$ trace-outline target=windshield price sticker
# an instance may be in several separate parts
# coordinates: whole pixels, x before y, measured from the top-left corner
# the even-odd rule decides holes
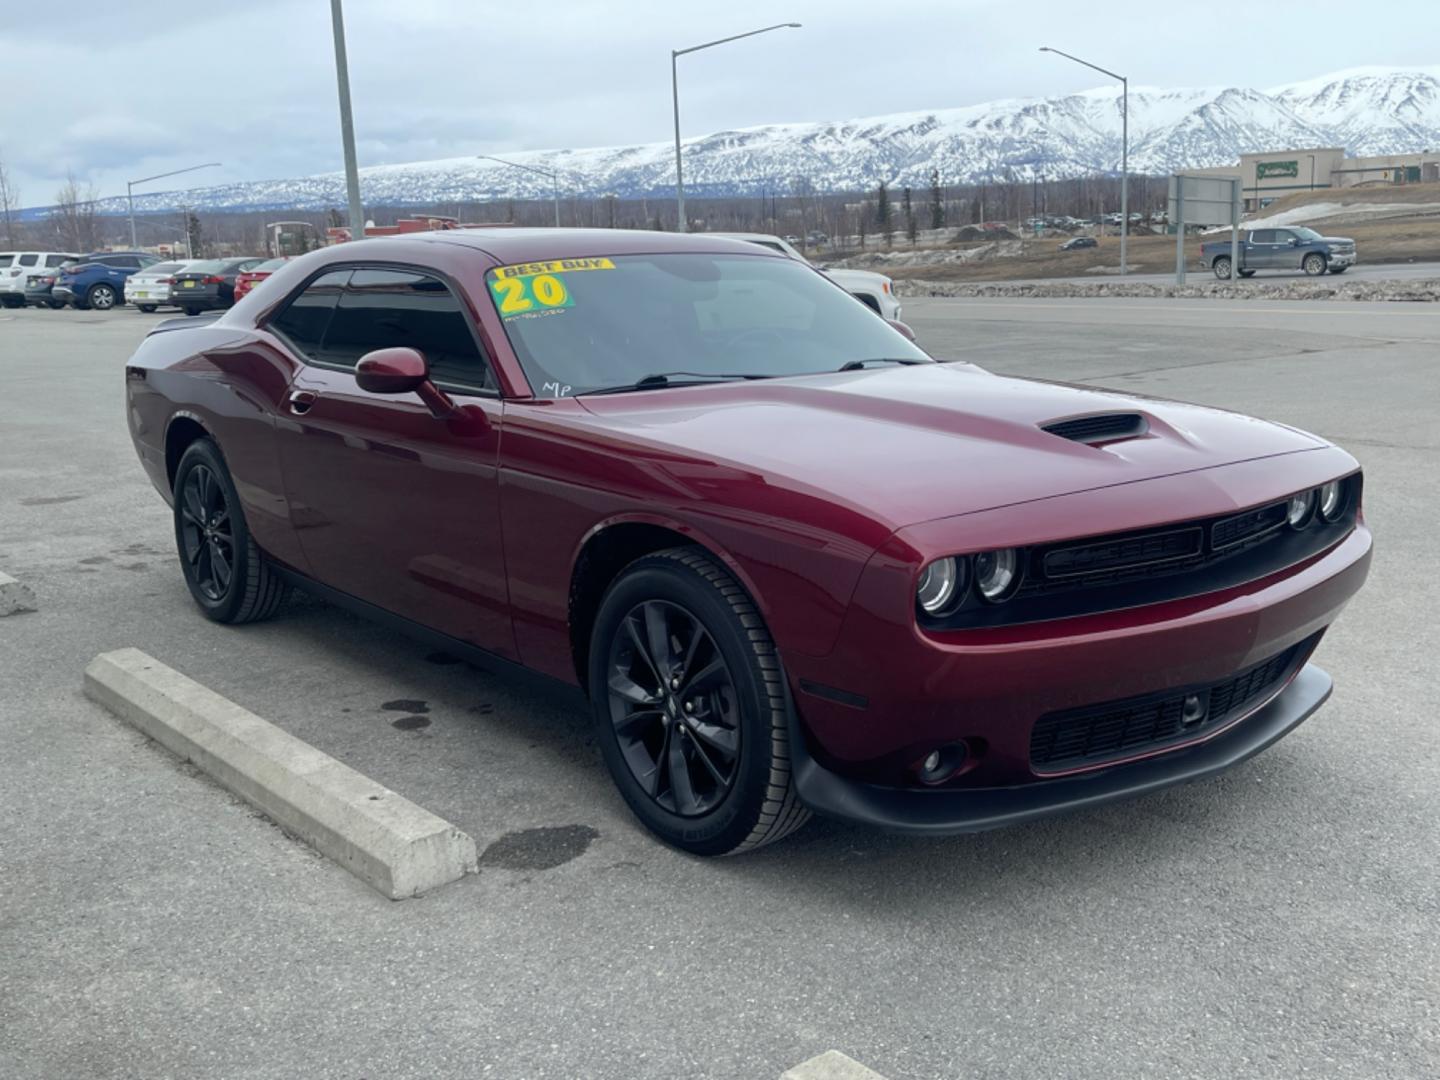
[[[572,272],[616,269],[610,258],[577,258],[521,264],[496,268],[491,274],[490,286],[502,318],[508,319],[531,314],[537,314],[573,306],[574,302],[560,275]]]

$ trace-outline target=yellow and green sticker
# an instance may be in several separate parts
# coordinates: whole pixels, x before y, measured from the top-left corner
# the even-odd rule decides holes
[[[612,259],[600,257],[563,259],[504,266],[491,270],[489,285],[502,318],[507,319],[570,307],[575,303],[564,277],[572,272],[615,269]]]

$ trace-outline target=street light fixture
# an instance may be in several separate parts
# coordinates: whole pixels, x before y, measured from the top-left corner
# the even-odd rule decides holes
[[[1121,204],[1121,275],[1128,274],[1127,249],[1128,223],[1128,78],[1119,74],[1054,48],[1041,46],[1039,51],[1054,53],[1120,81],[1122,85],[1122,181]]]
[[[127,203],[132,245],[132,249],[138,247],[133,200],[133,187],[140,184],[209,167],[219,167],[222,163],[214,162],[189,167],[135,180],[127,181]]]
[[[672,98],[674,110],[674,127],[678,221],[678,231],[688,232],[688,223],[685,215],[678,98],[678,84],[677,61],[679,56],[714,47],[723,44],[785,28],[801,28],[801,23],[789,22],[769,26],[678,50],[672,50]]]
[[[480,159],[492,161],[515,168],[551,178],[554,203],[555,225],[558,229],[561,225],[560,202],[558,192],[558,172],[537,167],[525,165],[490,155],[476,155]]]

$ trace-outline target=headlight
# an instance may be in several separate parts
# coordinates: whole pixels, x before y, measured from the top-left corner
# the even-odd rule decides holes
[[[1016,549],[1001,549],[979,553],[974,558],[974,570],[977,589],[984,600],[995,603],[1008,599],[1018,583],[1019,558]]]
[[[954,602],[960,591],[965,565],[953,557],[945,557],[928,564],[921,573],[917,586],[917,603],[926,614],[933,615],[943,614]]]
[[[1344,509],[1344,489],[1340,480],[1334,480],[1323,485],[1319,490],[1319,512],[1322,519],[1329,524],[1339,519]]]
[[[1316,492],[1312,490],[1292,496],[1288,501],[1287,510],[1287,522],[1291,528],[1302,529],[1309,523],[1316,500]]]

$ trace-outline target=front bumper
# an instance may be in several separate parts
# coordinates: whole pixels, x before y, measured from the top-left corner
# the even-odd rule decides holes
[[[897,788],[848,780],[818,764],[806,749],[804,737],[798,730],[792,733],[791,752],[794,781],[801,800],[818,814],[904,833],[938,835],[984,831],[1062,813],[1088,809],[1217,774],[1242,762],[1272,745],[1314,713],[1329,696],[1333,685],[1328,673],[1308,663],[1280,694],[1256,712],[1205,742],[1158,756],[1076,776],[1004,787],[956,789],[944,788]]]
[[[1329,256],[1328,262],[1329,266],[1348,267],[1354,265],[1357,261],[1355,252],[1346,252],[1344,253],[1334,253]]]

